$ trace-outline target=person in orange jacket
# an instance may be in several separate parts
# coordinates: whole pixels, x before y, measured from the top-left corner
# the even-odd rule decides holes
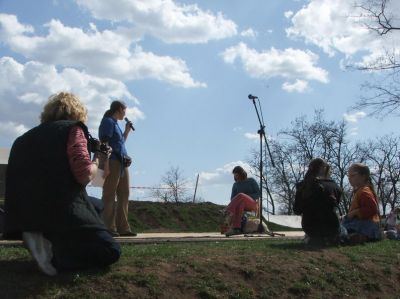
[[[360,163],[353,163],[348,170],[348,176],[349,182],[353,189],[351,204],[348,214],[342,219],[342,225],[347,231],[350,241],[356,241],[354,242],[379,240],[382,238],[381,233],[380,226],[379,205],[378,198],[373,187],[369,167]]]

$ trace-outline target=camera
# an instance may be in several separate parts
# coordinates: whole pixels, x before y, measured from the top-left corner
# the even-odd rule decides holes
[[[88,146],[89,152],[90,152],[94,153],[99,152],[103,154],[108,155],[111,151],[111,147],[106,144],[99,141],[98,139],[94,138],[90,135],[89,134],[88,142]]]

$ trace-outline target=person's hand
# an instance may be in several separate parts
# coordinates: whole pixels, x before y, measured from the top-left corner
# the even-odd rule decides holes
[[[126,121],[125,128],[125,132],[129,132],[132,128],[133,124],[131,121]]]
[[[111,146],[108,145],[104,143],[102,143],[100,148],[100,152],[105,155],[107,159],[109,158],[112,152],[112,150]]]
[[[110,173],[110,171],[108,167],[106,167],[103,172],[103,175],[102,176],[104,180]]]

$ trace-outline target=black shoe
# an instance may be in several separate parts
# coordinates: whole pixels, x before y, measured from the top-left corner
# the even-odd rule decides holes
[[[116,231],[110,231],[110,234],[114,237],[118,237],[121,235]]]
[[[242,234],[242,232],[240,228],[233,228],[231,229],[225,233],[226,237],[229,237],[233,235],[238,235]]]
[[[130,231],[122,233],[121,233],[118,235],[125,237],[133,237],[137,236],[137,233]]]

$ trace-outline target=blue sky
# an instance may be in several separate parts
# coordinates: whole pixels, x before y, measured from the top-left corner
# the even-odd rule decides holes
[[[128,137],[127,148],[134,161],[131,170],[131,185],[149,187],[159,185],[162,176],[169,168],[178,166],[193,187],[197,173],[201,175],[197,194],[205,200],[223,204],[228,202],[232,182],[231,169],[238,164],[244,165],[251,149],[258,147],[258,122],[252,102],[247,98],[248,94],[257,95],[260,99],[268,136],[276,138],[279,131],[288,127],[295,118],[304,114],[312,116],[315,109],[324,109],[328,120],[347,120],[351,139],[364,140],[396,131],[399,122],[397,117],[373,118],[367,116],[367,111],[348,111],[362,93],[360,86],[371,74],[346,70],[345,65],[366,63],[381,53],[384,47],[399,49],[399,33],[395,33],[381,38],[365,29],[365,24],[352,16],[359,15],[351,0],[278,0],[205,0],[201,1],[143,0],[108,1],[90,0],[61,1],[53,0],[0,0],[0,148],[10,148],[15,138],[38,123],[38,116],[49,95],[64,90],[75,92],[89,108],[89,127],[95,136],[102,116],[112,100],[121,98],[129,105],[128,117],[134,120],[136,131]],[[148,191],[133,189],[131,199],[138,200],[150,199]],[[400,11],[399,2],[391,1],[394,11]],[[100,190],[91,189],[95,195]]]

